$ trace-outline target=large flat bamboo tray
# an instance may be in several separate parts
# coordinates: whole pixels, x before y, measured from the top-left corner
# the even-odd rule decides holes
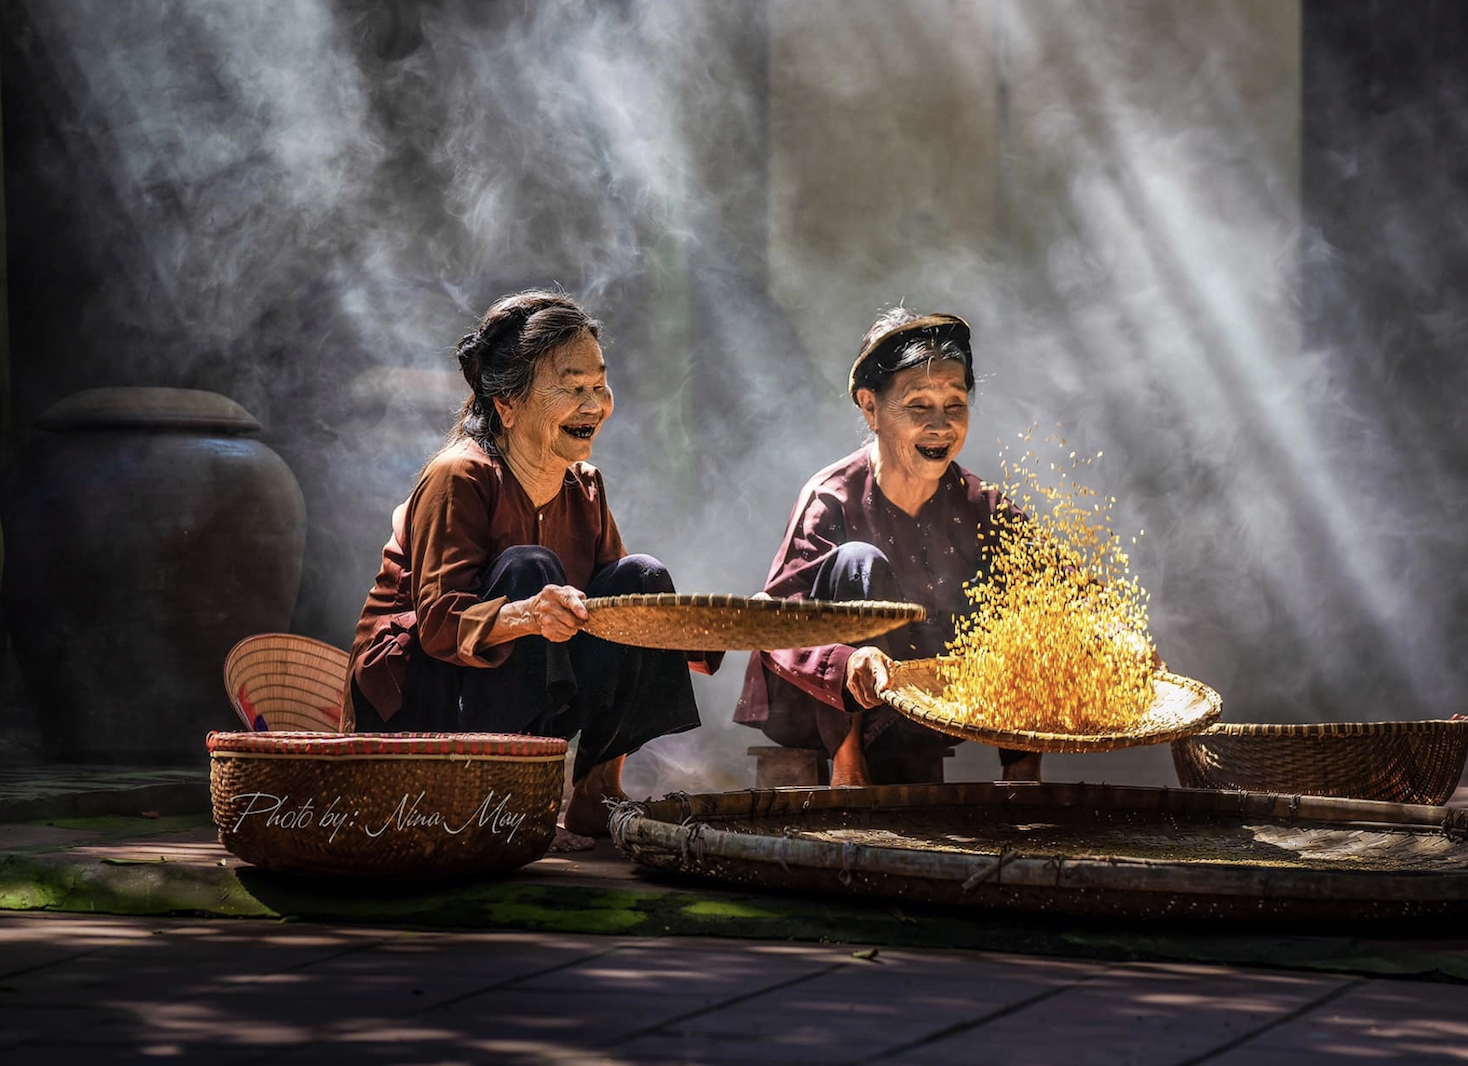
[[[584,631],[608,641],[636,646],[693,651],[757,651],[862,641],[926,617],[926,610],[918,604],[877,601],[838,602],[723,595],[690,595],[669,593],[593,598],[586,602],[590,616]]]
[[[836,789],[781,789],[670,797],[654,802],[620,804],[611,817],[612,836],[618,847],[638,864],[766,888],[890,897],[948,904],[1070,913],[1179,918],[1403,919],[1431,915],[1468,915],[1468,810],[1327,798],[1078,784],[1000,782]]]
[[[1156,674],[1156,698],[1140,721],[1129,731],[1088,734],[1070,734],[991,728],[981,722],[960,721],[956,708],[943,697],[944,685],[938,674],[939,659],[931,658],[899,662],[881,696],[890,705],[908,718],[955,737],[1003,747],[1036,752],[1098,752],[1171,741],[1204,730],[1220,716],[1223,704],[1217,692],[1195,679],[1165,672]]]
[[[1447,801],[1456,789],[1468,757],[1468,719],[1410,721],[1285,724],[1219,724],[1193,736],[1172,742],[1172,754],[1180,783],[1186,787],[1263,791],[1270,790],[1409,803],[1439,804]]]

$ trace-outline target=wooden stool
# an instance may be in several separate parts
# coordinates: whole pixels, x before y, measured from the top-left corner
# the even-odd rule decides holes
[[[823,750],[777,746],[750,746],[746,753],[756,759],[756,788],[829,786],[830,778],[829,760]],[[942,760],[927,773],[918,775],[943,780]],[[956,752],[950,747],[943,752],[942,759],[951,758]]]
[[[823,786],[830,784],[829,761],[823,750],[777,746],[750,746],[746,753],[756,759],[755,788],[798,787]]]

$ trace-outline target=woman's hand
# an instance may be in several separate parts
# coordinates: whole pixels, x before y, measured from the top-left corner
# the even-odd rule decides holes
[[[589,616],[585,603],[586,597],[582,591],[567,585],[547,585],[531,598],[505,604],[499,612],[503,620],[507,613],[517,636],[538,635],[552,642],[565,642],[582,629]]]
[[[845,682],[847,688],[864,708],[873,708],[881,705],[883,701],[878,690],[888,683],[890,672],[894,665],[893,660],[874,647],[861,647],[856,649],[847,661]]]

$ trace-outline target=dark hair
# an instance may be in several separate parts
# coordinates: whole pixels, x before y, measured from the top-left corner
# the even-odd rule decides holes
[[[879,396],[890,386],[894,377],[904,370],[942,360],[953,360],[963,365],[965,390],[972,393],[975,387],[971,350],[965,338],[915,331],[911,340],[893,345],[890,350],[864,360],[855,368],[850,392],[854,400],[857,389],[868,388]],[[864,351],[879,337],[925,316],[899,305],[883,312],[864,334],[860,350]]]
[[[504,430],[493,399],[515,400],[528,395],[539,359],[584,333],[599,339],[601,325],[565,293],[545,290],[527,290],[499,298],[473,329],[459,341],[454,350],[464,377],[472,391],[461,410],[449,442],[471,438],[492,454],[497,452],[495,441]]]

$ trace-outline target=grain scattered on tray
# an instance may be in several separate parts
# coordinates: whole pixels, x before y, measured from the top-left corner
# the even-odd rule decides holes
[[[1031,449],[1032,430],[1022,436],[1026,450],[1018,460],[1003,455],[1004,492],[1027,516],[1000,516],[984,547],[992,579],[965,587],[973,612],[961,620],[940,671],[945,700],[959,721],[997,729],[1064,734],[1125,733],[1143,717],[1154,698],[1153,646],[1148,631],[1147,594],[1130,571],[1130,560],[1111,526],[1116,497],[1104,496],[1077,478],[1102,456],[1081,456],[1057,435]],[[1064,457],[1051,461],[1038,454],[1046,445]],[[1038,469],[1043,465],[1049,475],[1043,482]]]

